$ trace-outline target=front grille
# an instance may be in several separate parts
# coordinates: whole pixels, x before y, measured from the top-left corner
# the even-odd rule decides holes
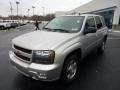
[[[27,49],[20,47],[16,45],[12,46],[15,48],[13,48],[14,52],[14,55],[19,58],[23,60],[24,61],[30,62],[32,57],[32,50]]]
[[[20,55],[14,52],[15,55],[20,58],[26,61],[30,61],[30,58]]]
[[[27,49],[14,45],[14,48],[23,52],[30,54],[32,53],[32,50]]]

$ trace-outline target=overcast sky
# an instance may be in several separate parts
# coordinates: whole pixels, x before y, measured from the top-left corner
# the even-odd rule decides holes
[[[30,15],[32,15],[33,9],[32,11],[32,6],[35,6],[35,14],[42,15],[43,13],[43,8],[41,7],[45,7],[45,14],[50,13],[55,13],[57,11],[68,11],[80,6],[93,0],[0,0],[0,15],[1,15],[5,16],[10,15],[10,1],[12,4],[13,10],[13,14],[16,15],[16,1],[19,1],[20,2],[19,7],[19,15],[28,15],[28,14],[27,10],[30,9]]]

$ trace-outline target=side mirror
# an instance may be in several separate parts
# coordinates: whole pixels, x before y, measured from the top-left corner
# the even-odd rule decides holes
[[[92,33],[96,33],[96,30],[98,30],[94,27],[88,27],[88,28],[84,30],[84,34]]]

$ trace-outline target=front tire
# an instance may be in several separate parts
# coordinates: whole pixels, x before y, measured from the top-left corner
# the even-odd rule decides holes
[[[75,80],[78,73],[78,68],[79,64],[77,55],[71,55],[65,60],[62,72],[61,77],[60,79],[63,84],[67,84],[73,82],[71,81]]]

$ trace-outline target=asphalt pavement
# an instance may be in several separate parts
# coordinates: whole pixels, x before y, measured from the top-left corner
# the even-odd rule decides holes
[[[11,40],[15,37],[28,32],[34,31],[34,29],[33,25],[24,25],[26,26],[22,26],[15,29],[6,30],[2,31],[0,29],[0,90],[120,90],[120,33],[118,32],[113,32],[109,33],[109,37],[108,38],[105,52],[101,55],[99,55],[96,51],[96,50],[94,51],[85,58],[81,64],[80,68],[79,75],[75,81],[71,85],[65,86],[62,85],[58,82],[47,82],[37,81],[30,78],[28,78],[24,76],[15,70],[10,63],[8,53],[11,48]]]

